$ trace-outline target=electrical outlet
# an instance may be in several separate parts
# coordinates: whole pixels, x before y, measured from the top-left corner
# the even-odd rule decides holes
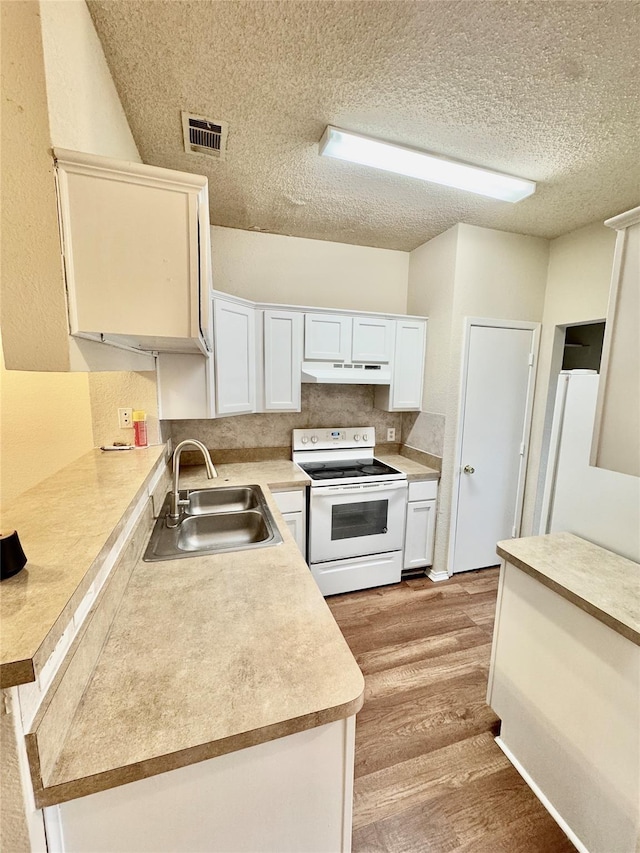
[[[388,428],[387,431],[387,441],[390,442],[394,442],[395,440],[395,436],[396,432],[395,428]]]
[[[118,420],[120,429],[132,428],[133,424],[132,419],[132,408],[118,408]]]

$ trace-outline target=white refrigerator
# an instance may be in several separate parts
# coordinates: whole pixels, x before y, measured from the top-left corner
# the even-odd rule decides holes
[[[594,422],[599,375],[593,371],[563,371],[559,376],[550,442],[550,449],[541,518],[541,533],[567,531],[630,559],[640,563],[640,478],[589,466],[589,460]]]

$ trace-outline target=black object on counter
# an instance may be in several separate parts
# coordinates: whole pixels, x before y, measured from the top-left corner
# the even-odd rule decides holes
[[[0,581],[11,577],[18,573],[27,564],[27,559],[22,548],[17,531],[13,530],[5,534],[0,534]]]

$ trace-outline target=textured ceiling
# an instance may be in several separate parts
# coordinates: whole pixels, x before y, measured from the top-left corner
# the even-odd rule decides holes
[[[214,224],[409,251],[459,221],[551,238],[640,203],[638,136],[640,125],[640,2],[468,0],[336,0],[194,0],[89,0],[88,4],[143,161],[209,176],[212,220]],[[535,196],[513,205],[318,156],[318,142],[327,123],[402,143],[539,181]],[[229,123],[228,154],[224,162],[183,152],[181,109]]]

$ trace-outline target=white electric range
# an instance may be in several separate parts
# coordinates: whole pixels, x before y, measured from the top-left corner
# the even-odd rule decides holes
[[[407,479],[405,474],[374,457],[375,429],[371,427],[293,430],[293,459],[311,478],[309,517],[309,565],[321,591],[327,595],[400,582],[403,562],[402,555],[406,517]]]

